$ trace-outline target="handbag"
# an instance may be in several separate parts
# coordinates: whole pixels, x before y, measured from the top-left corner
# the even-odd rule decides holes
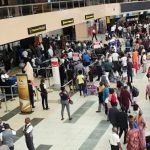
[[[69,104],[73,104],[73,102],[70,98],[69,100]]]

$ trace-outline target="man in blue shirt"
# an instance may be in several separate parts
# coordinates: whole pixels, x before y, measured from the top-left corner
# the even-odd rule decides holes
[[[104,85],[105,87],[103,91],[103,101],[105,105],[105,114],[107,115],[108,110],[107,106],[107,102],[106,99],[108,98],[109,94],[109,87],[108,83],[105,83]]]
[[[91,61],[91,57],[85,52],[82,56],[84,64],[84,66],[89,66]]]

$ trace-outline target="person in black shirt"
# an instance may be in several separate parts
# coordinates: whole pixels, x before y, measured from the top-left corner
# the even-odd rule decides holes
[[[120,109],[123,111],[119,112],[118,111],[117,118],[117,126],[119,130],[119,137],[121,137],[123,132],[124,132],[124,145],[126,142],[126,137],[128,129],[128,116],[126,112],[125,113],[125,108],[123,107]]]
[[[133,82],[133,78],[132,67],[133,69],[132,59],[130,57],[127,64],[127,70],[128,82],[132,82],[131,83]]]
[[[62,108],[61,111],[61,116],[62,116],[61,120],[64,120],[64,111],[65,107],[66,107],[69,119],[69,120],[73,120],[72,119],[70,115],[69,99],[70,99],[68,92],[65,90],[65,87],[61,87],[61,92],[59,93],[61,101]]]
[[[46,89],[45,80],[43,79],[41,79],[40,88],[41,95],[42,101],[42,106],[44,111],[45,109],[48,110],[49,109],[48,106],[48,102],[47,97],[48,93]]]
[[[28,85],[29,91],[30,103],[33,109],[34,107],[35,109],[34,102],[34,98],[35,90],[34,92],[33,87],[30,80],[28,80]]]

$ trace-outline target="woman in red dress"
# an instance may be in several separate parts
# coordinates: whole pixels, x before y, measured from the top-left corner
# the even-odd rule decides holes
[[[127,140],[126,138],[127,142],[127,150],[141,150],[140,147],[140,141],[139,136],[140,138],[139,129],[134,128],[134,127],[133,123],[135,122],[129,122],[129,126],[130,128],[127,134]]]

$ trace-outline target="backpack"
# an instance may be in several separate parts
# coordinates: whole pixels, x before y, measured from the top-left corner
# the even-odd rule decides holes
[[[139,90],[135,87],[133,85],[132,90],[132,96],[134,97],[138,97],[139,93]]]
[[[111,97],[111,101],[112,103],[116,103],[117,99],[116,95],[114,94],[112,94]]]

